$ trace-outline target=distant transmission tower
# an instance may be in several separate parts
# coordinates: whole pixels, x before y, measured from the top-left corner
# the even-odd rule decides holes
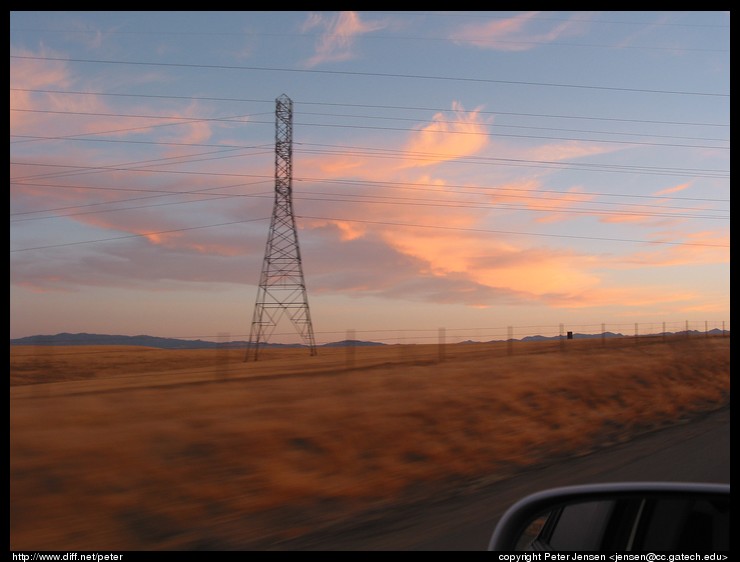
[[[305,285],[292,202],[292,100],[284,94],[276,99],[275,186],[274,206],[254,311],[250,335],[245,360],[258,359],[260,345],[266,343],[283,316],[288,315],[312,355],[316,355],[316,347]]]

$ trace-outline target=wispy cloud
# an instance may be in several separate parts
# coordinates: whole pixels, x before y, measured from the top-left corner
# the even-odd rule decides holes
[[[523,51],[537,48],[562,38],[576,36],[585,33],[585,23],[579,20],[585,19],[582,11],[567,21],[554,23],[545,19],[538,19],[540,12],[526,12],[507,19],[493,19],[459,27],[449,35],[449,39],[458,44],[471,45],[479,48],[506,51]]]
[[[632,32],[624,37],[617,46],[623,48],[634,46],[636,41],[646,36],[652,35],[656,29],[660,29],[660,27],[675,21],[677,14],[667,13],[669,14],[660,15],[654,23],[650,24],[646,24],[637,28],[637,30]]]
[[[127,106],[124,112],[106,102],[104,97],[93,93],[82,95],[69,95],[47,92],[42,90],[95,90],[96,86],[76,80],[64,60],[11,59],[10,126],[12,135],[68,136],[72,138],[102,133],[108,136],[134,136],[150,130],[156,127],[167,126],[172,137],[182,143],[201,142],[210,137],[211,123],[197,118],[204,115],[204,110],[194,102],[184,109],[170,109],[168,115],[152,118],[165,113],[159,108],[143,105]],[[58,54],[43,49],[37,52],[22,51],[16,54],[60,59]],[[150,73],[149,79],[153,81],[157,78]]]
[[[686,183],[682,183],[677,185],[665,188],[655,193],[655,195],[666,195],[675,193],[686,190],[691,187],[692,183],[687,181]]]
[[[647,250],[634,253],[619,260],[620,264],[627,268],[638,267],[669,267],[687,265],[723,264],[730,262],[730,240],[728,231],[721,230],[696,232],[682,231],[665,231],[661,235],[657,234],[653,236],[657,242],[670,241],[681,241],[681,245],[656,245]]]
[[[204,200],[209,196],[187,196],[188,192],[215,187],[200,175],[157,173],[163,170],[178,172],[193,158],[202,167],[208,167],[207,157],[215,151],[196,146],[211,140],[214,127],[229,126],[203,119],[210,111],[194,100],[183,107],[162,107],[143,104],[120,109],[103,96],[95,94],[69,95],[48,92],[43,90],[94,91],[89,83],[75,78],[64,61],[15,58],[11,60],[10,132],[16,153],[11,162],[11,208],[17,217],[13,225],[20,231],[38,233],[39,246],[50,244],[48,235],[65,223],[85,232],[88,238],[102,240],[129,235],[138,235],[151,246],[193,254],[232,255],[241,242],[209,238],[209,233],[196,235],[186,231],[193,223],[187,207],[197,207],[202,217],[196,224],[207,224],[208,217],[215,223],[228,223],[223,214],[235,213],[233,203],[218,210]],[[108,140],[139,140],[141,133],[158,129],[160,139],[143,150],[126,153],[109,149]],[[63,274],[38,276],[41,283],[62,282]],[[43,49],[37,52],[17,51],[18,55],[60,57]],[[217,172],[227,170],[230,162],[219,159]],[[87,269],[91,263],[87,255],[85,267],[68,267],[68,272]],[[98,251],[105,252],[107,242],[100,242]],[[18,266],[14,274],[23,275],[24,267]],[[82,163],[78,169],[68,165],[77,162]],[[13,263],[25,263],[18,257]],[[34,264],[34,272],[41,266]]]
[[[44,118],[29,112],[29,110],[35,109],[34,96],[32,92],[23,90],[63,88],[68,88],[71,81],[66,64],[62,61],[48,61],[28,59],[11,59],[10,66],[10,81],[12,88],[10,92],[10,127],[11,133],[26,125],[31,126]],[[60,55],[42,47],[38,53],[22,49],[12,49],[12,54],[19,56],[27,56],[56,57]]]
[[[347,11],[328,16],[323,14],[311,13],[302,26],[301,31],[305,32],[318,29],[322,32],[316,44],[314,55],[306,61],[306,66],[313,67],[324,63],[345,61],[355,57],[354,46],[357,37],[385,28],[387,25],[383,20],[363,21],[356,12]]]
[[[569,140],[543,144],[528,148],[525,152],[521,152],[521,157],[525,157],[530,160],[547,162],[571,160],[591,156],[611,153],[624,149],[621,147],[615,147],[600,143],[585,141]]]

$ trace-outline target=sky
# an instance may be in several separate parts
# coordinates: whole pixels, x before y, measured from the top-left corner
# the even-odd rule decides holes
[[[248,340],[273,207],[275,179],[276,99],[283,94],[293,100],[292,197],[310,313],[317,344],[350,338],[395,343],[483,341],[538,334],[619,332],[624,334],[730,327],[730,208],[729,204],[730,12],[327,12],[50,12],[14,11],[10,17],[10,338],[70,332],[220,340]],[[299,342],[297,330],[286,319],[269,338],[274,343]]]

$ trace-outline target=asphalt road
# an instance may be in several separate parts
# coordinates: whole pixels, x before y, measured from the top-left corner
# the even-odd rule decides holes
[[[499,518],[508,507],[524,496],[547,488],[579,484],[625,481],[680,481],[730,483],[730,406],[691,421],[642,435],[629,442],[602,449],[588,455],[527,471],[507,480],[497,482],[477,490],[470,490],[439,501],[404,507],[387,513],[371,522],[351,522],[325,533],[281,544],[274,550],[332,551],[485,551],[491,534]]]

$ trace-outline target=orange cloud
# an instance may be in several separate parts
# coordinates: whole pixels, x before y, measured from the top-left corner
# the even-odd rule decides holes
[[[624,149],[605,146],[603,143],[592,143],[584,141],[564,141],[562,142],[545,144],[532,148],[526,150],[526,155],[521,155],[528,159],[540,162],[556,162],[580,158],[608,153]]]
[[[575,187],[566,192],[556,195],[550,193],[541,195],[541,199],[536,204],[532,203],[529,204],[529,210],[540,211],[544,212],[534,220],[543,224],[567,219],[571,219],[575,216],[584,216],[580,214],[575,215],[571,212],[565,212],[573,210],[589,214],[595,212],[586,207],[573,206],[574,203],[584,203],[593,201],[596,198],[591,194],[579,192]],[[564,212],[558,212],[560,209]]]
[[[164,245],[167,241],[178,237],[176,234],[146,233],[142,232],[138,234],[140,234],[143,236],[153,244],[158,245]]]
[[[561,294],[574,295],[599,284],[599,277],[587,271],[591,258],[582,258],[570,252],[554,252],[550,250],[528,249],[507,241],[496,239],[493,235],[431,229],[404,229],[400,228],[383,233],[383,239],[398,251],[425,263],[429,272],[438,276],[462,275],[478,284],[494,288],[507,289],[537,297],[542,297],[549,294]]]
[[[554,249],[527,248],[512,242],[492,239],[491,235],[478,235],[471,233],[395,229],[384,234],[383,239],[398,251],[415,259],[424,266],[418,273],[453,280],[463,278],[481,287],[517,296],[524,301],[533,301],[560,308],[587,308],[611,306],[644,307],[687,302],[697,297],[695,293],[674,287],[610,286],[604,270],[619,268],[617,260],[611,261],[589,255],[580,255],[574,252]],[[486,307],[491,303],[483,300],[467,304]]]
[[[378,222],[386,221],[388,225],[368,223],[337,223],[344,240],[381,241],[400,255],[409,257],[408,264],[415,264],[418,279],[437,279],[442,286],[456,287],[457,292],[449,298],[461,298],[470,306],[489,306],[496,295],[514,295],[523,302],[531,301],[561,308],[587,308],[612,306],[645,307],[660,304],[672,305],[689,302],[698,296],[692,292],[672,287],[629,286],[621,281],[618,287],[609,283],[609,272],[630,269],[639,269],[698,263],[717,263],[730,261],[727,248],[711,250],[702,246],[656,246],[653,251],[621,255],[602,255],[584,254],[552,247],[544,248],[528,247],[518,240],[486,233],[472,232],[481,219],[468,211],[459,213],[448,209],[432,211],[411,207],[407,209],[406,227],[400,211],[395,211],[394,218],[378,216],[379,208],[363,207],[363,212],[356,215],[366,222],[369,217],[378,217]],[[729,243],[721,232],[684,235],[695,243]],[[418,228],[411,224],[425,224],[431,228]],[[460,292],[463,282],[468,283],[468,288]],[[582,194],[574,193],[574,199],[580,199]]]
[[[319,229],[331,224],[339,230],[339,239],[344,242],[356,240],[364,236],[368,231],[368,227],[362,224],[344,220],[320,219],[306,219],[304,224],[307,228],[314,229]]]
[[[655,222],[655,219],[648,219],[643,215],[625,213],[621,214],[602,215],[600,217],[600,221],[604,223],[621,224],[631,223],[634,224],[644,224],[648,222]]]
[[[467,113],[459,102],[452,102],[452,118],[441,112],[434,115],[432,122],[417,130],[406,143],[404,150],[408,153],[404,167],[421,167],[428,166],[478,153],[485,148],[488,142],[487,122],[482,121],[479,108]]]
[[[327,158],[315,159],[311,161],[316,165],[312,166],[311,162],[304,161],[303,168],[309,169],[316,167],[321,174],[326,174],[339,177],[348,173],[358,171],[362,172],[363,166],[363,160],[355,156],[345,156],[340,155]]]
[[[415,175],[418,168],[427,168],[480,152],[488,145],[487,122],[481,118],[479,109],[467,113],[459,102],[453,102],[451,115],[441,112],[434,115],[431,122],[421,125],[410,133],[399,150],[389,146],[384,149],[365,151],[350,147],[346,149],[338,148],[319,156],[301,155],[300,171],[296,176],[315,177],[324,177],[328,175],[345,179],[349,177],[367,181],[425,183],[441,185],[447,182],[438,178],[432,178],[427,172],[422,176]]]
[[[700,232],[693,232],[671,233],[665,237],[666,241],[679,242],[678,244],[656,244],[652,249],[630,255],[619,260],[625,267],[666,267],[671,266],[730,263],[730,246],[729,233],[721,231],[704,231]]]
[[[641,314],[660,305],[674,305],[687,302],[697,298],[697,293],[663,286],[657,287],[605,287],[599,286],[584,290],[575,295],[547,295],[542,301],[548,305],[555,307],[576,309],[617,306],[623,308],[639,310]],[[632,312],[623,314],[630,317]]]
[[[517,242],[482,234],[453,229],[475,229],[493,208],[497,211],[542,210],[535,220],[544,221],[574,217],[563,212],[576,204],[593,201],[594,197],[574,186],[562,194],[541,193],[542,183],[535,178],[500,183],[480,188],[460,189],[429,173],[412,177],[416,170],[482,151],[489,144],[486,134],[456,135],[456,130],[484,133],[485,127],[477,111],[468,113],[458,104],[452,104],[458,119],[450,119],[441,114],[435,115],[432,121],[411,134],[405,144],[403,154],[436,155],[428,160],[410,157],[401,165],[379,166],[376,159],[353,155],[315,159],[308,167],[320,167],[322,171],[333,170],[340,176],[350,170],[354,176],[384,182],[399,181],[399,188],[393,195],[391,186],[342,186],[353,194],[368,196],[334,213],[337,217],[362,221],[325,220],[307,224],[309,228],[318,228],[329,223],[336,225],[341,241],[361,240],[379,240],[418,267],[418,275],[452,283],[465,281],[480,289],[475,291],[481,300],[473,301],[465,297],[468,304],[486,307],[486,295],[495,290],[520,295],[525,299],[551,303],[560,306],[589,306],[618,303],[623,296],[601,288],[604,276],[595,269],[605,264],[571,252],[531,249]],[[567,142],[524,150],[505,147],[512,152],[556,160],[600,153],[612,150],[586,143]],[[371,198],[386,196],[394,198],[409,198],[409,205],[387,205]],[[407,225],[438,225],[438,228],[403,227]],[[468,201],[472,204],[480,203],[480,209],[459,204]],[[299,202],[302,208],[310,210],[311,202]],[[406,188],[400,177],[413,184],[415,188]],[[466,143],[459,138],[475,139]]]

